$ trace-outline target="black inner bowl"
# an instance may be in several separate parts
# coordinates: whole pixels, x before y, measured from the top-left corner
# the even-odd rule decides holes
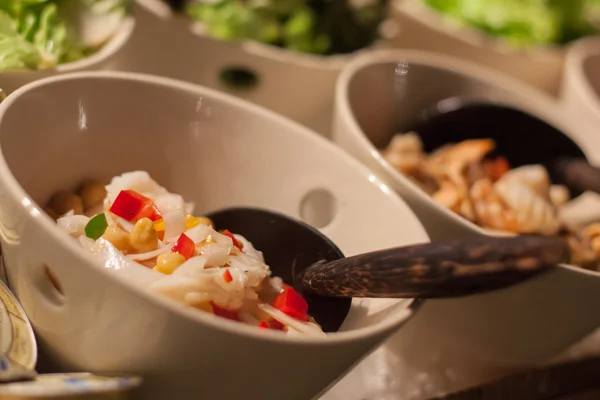
[[[312,227],[299,221],[292,220],[275,212],[260,209],[242,208],[230,208],[207,214],[217,229],[227,229],[232,232],[241,234],[252,243],[257,250],[262,251],[266,262],[271,267],[272,275],[282,278],[285,283],[293,286],[294,280],[294,269],[305,268],[319,261],[332,261],[345,257],[340,249],[328,238]],[[307,293],[300,291],[309,304],[309,313],[321,326],[325,332],[334,332],[338,330],[344,321],[350,309],[352,299],[346,298],[332,298]]]
[[[577,144],[563,132],[546,122],[528,113],[508,106],[488,103],[481,101],[462,101],[458,99],[448,99],[422,111],[411,123],[402,127],[401,132],[415,131],[422,139],[425,152],[431,152],[444,145],[470,139],[492,138],[496,143],[496,150],[489,156],[504,156],[512,167],[534,164],[542,164],[548,169],[552,182],[566,185],[574,198],[582,192],[569,186],[566,182],[562,182],[554,167],[554,163],[561,157],[585,158],[584,154]]]

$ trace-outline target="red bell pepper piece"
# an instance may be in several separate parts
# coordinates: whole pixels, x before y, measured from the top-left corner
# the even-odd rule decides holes
[[[282,330],[284,329],[284,325],[280,322],[276,320],[271,320],[269,323],[270,328],[276,330]]]
[[[228,310],[223,308],[221,308],[214,304],[214,302],[210,302],[214,314],[221,317],[226,318],[231,320],[240,321],[239,317],[237,313],[238,312]]]
[[[128,221],[136,221],[142,218],[148,218],[153,221],[163,218],[154,204],[152,200],[132,190],[122,190],[118,195],[110,208],[111,213],[123,218]]]
[[[195,244],[193,240],[183,233],[182,233],[173,247],[171,252],[178,253],[184,256],[186,260],[190,258],[194,255],[195,249]]]
[[[510,165],[507,159],[503,157],[498,157],[493,160],[484,160],[483,167],[486,174],[492,181],[496,181],[500,179],[504,174],[510,170]]]
[[[226,270],[223,275],[225,282],[229,283],[230,282],[234,279],[233,278],[229,270]]]
[[[261,321],[258,326],[261,328],[263,328],[268,329],[269,327],[269,326],[265,321]]]
[[[292,317],[302,321],[306,321],[308,317],[308,304],[302,296],[290,286],[286,286],[281,294],[277,296],[272,305],[284,313]]]
[[[240,250],[243,250],[243,244],[235,238],[233,234],[229,231],[228,230],[224,230],[222,234],[231,238],[235,247],[236,247]]]

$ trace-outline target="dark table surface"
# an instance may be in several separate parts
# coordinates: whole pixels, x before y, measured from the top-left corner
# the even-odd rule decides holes
[[[553,366],[546,368],[541,368],[513,375],[485,385],[440,397],[430,400],[560,400],[600,400],[600,358],[590,358],[574,362]]]

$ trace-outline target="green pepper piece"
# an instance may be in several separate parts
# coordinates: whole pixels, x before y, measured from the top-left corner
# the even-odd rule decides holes
[[[92,239],[96,240],[100,238],[104,233],[108,225],[105,214],[103,213],[95,216],[86,224],[85,228],[85,232],[86,236]]]

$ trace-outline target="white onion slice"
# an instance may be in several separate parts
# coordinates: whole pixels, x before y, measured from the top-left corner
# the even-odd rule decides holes
[[[149,252],[136,254],[129,254],[124,257],[126,257],[130,260],[138,260],[142,261],[151,259],[157,257],[162,254],[170,252],[173,246],[174,246],[174,242],[173,244],[166,245],[155,250]]]
[[[201,276],[205,272],[206,258],[202,256],[198,256],[190,258],[186,261],[176,269],[173,273],[173,275],[189,276],[190,277],[197,278]]]
[[[57,220],[57,225],[62,229],[74,236],[83,235],[85,231],[85,227],[90,220],[91,219],[83,215],[71,215],[62,217]]]
[[[169,211],[180,210],[182,213],[184,210],[184,201],[182,196],[175,194],[169,193],[165,193],[158,196],[153,199],[154,203],[158,209],[163,215]]]
[[[304,334],[312,336],[319,336],[324,337],[327,335],[319,329],[315,324],[311,323],[305,323],[291,317],[277,309],[267,304],[259,304],[258,307],[275,319],[283,324],[288,326]]]
[[[177,239],[186,229],[186,225],[185,216],[182,209],[174,209],[165,212],[162,214],[163,218],[164,228],[164,237],[167,242]]]
[[[185,234],[197,244],[205,240],[209,235],[214,235],[212,234],[216,233],[213,228],[208,225],[200,224],[196,226],[187,230]]]
[[[133,230],[134,224],[128,221],[121,217],[117,217],[116,220],[117,224],[125,231],[128,233],[129,233]]]
[[[228,261],[231,248],[232,247],[216,243],[212,243],[206,245],[202,247],[200,251],[202,255],[206,258],[206,262],[208,266],[214,267],[224,265]]]

